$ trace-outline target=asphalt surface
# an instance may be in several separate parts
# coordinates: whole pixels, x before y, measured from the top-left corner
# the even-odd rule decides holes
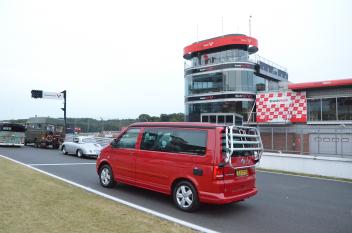
[[[18,148],[0,147],[0,155],[8,157],[69,180],[133,203],[210,229],[221,232],[264,233],[316,232],[347,233],[352,231],[352,183],[316,179],[277,174],[257,172],[257,185],[260,192],[254,197],[241,202],[225,205],[203,205],[196,213],[187,213],[180,211],[173,206],[171,197],[158,193],[121,184],[112,189],[101,188],[95,169],[95,159],[80,159],[74,156],[63,155],[60,151],[49,149],[39,149],[28,147]]]

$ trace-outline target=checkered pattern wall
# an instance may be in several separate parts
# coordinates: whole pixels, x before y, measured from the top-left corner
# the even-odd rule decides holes
[[[277,123],[296,122],[300,122],[305,123],[307,120],[307,109],[306,92],[299,92],[287,91],[285,92],[281,92],[261,93],[256,95],[256,113],[257,111],[256,120],[259,123]]]

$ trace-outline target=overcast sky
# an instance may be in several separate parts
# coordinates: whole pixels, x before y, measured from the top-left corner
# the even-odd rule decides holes
[[[142,113],[153,115],[164,113],[184,112],[184,101],[183,48],[197,40],[197,24],[199,40],[226,34],[237,33],[248,34],[248,17],[252,14],[252,36],[259,40],[259,55],[287,68],[290,82],[301,82],[351,78],[352,74],[351,54],[352,50],[352,1],[327,0],[307,1],[270,1],[266,0],[238,1],[234,0],[226,1],[217,0],[185,1],[117,1],[59,0],[61,1],[0,0],[0,120],[43,116],[62,117],[63,113],[60,109],[63,105],[63,101],[38,99],[31,99],[30,91],[34,89],[55,92],[67,90],[68,96],[67,110],[68,117],[90,117],[99,119],[126,118],[135,118]]]

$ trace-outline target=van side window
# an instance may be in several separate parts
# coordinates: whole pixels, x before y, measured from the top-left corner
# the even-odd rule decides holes
[[[122,136],[119,140],[114,147],[117,148],[135,148],[137,140],[140,130],[139,128],[134,128],[127,130],[123,136],[122,134]]]
[[[156,145],[157,137],[158,137],[157,132],[149,129],[145,129],[145,130],[143,134],[141,145],[141,149],[144,150],[154,150],[156,149]]]
[[[173,143],[175,148],[180,148],[180,153],[194,154],[199,155],[205,155],[206,151],[207,139],[207,131],[203,130],[180,130],[176,129],[174,132]]]
[[[142,140],[141,147],[142,150],[161,151],[173,152],[171,151],[173,150],[169,147],[171,146],[170,141],[171,143],[172,130],[170,129],[150,129],[146,128],[143,134]]]
[[[178,153],[183,153],[200,155],[204,155],[206,151],[207,132],[203,130],[188,130],[156,129],[145,129],[142,140],[141,147],[142,150],[160,151]]]

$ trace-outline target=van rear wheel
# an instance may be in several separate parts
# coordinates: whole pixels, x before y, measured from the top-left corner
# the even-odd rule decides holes
[[[173,193],[173,199],[176,206],[180,209],[187,212],[191,212],[196,210],[199,206],[200,205],[197,191],[192,183],[188,181],[181,181],[174,186]]]

